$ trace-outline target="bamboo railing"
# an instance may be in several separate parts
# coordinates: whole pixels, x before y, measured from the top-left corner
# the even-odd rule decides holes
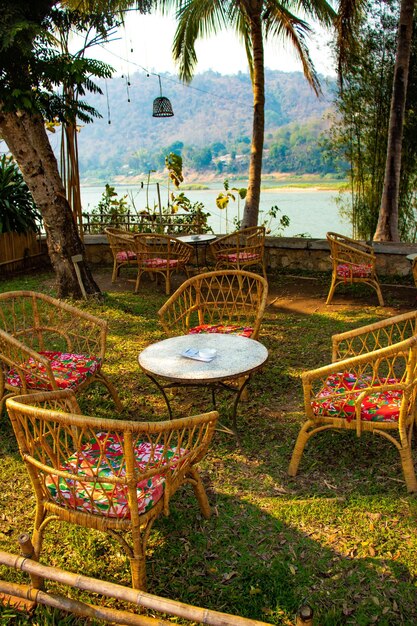
[[[37,582],[41,588],[45,579],[57,582],[70,587],[133,604],[142,609],[147,609],[193,622],[214,626],[267,626],[263,622],[199,607],[164,598],[117,584],[69,572],[56,567],[44,565],[23,556],[0,551],[0,563],[10,568],[28,573],[31,577],[33,583]],[[139,614],[126,610],[94,605],[53,593],[31,585],[0,580],[0,593],[16,598],[20,598],[83,616],[131,626],[167,626],[173,623],[158,616],[149,616],[143,613]],[[21,535],[18,541],[25,546],[30,542],[28,535]],[[304,620],[296,623],[307,625]]]

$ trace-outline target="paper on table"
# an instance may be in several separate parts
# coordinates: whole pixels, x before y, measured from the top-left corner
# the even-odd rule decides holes
[[[195,349],[191,348],[189,348],[183,352],[182,351],[181,356],[188,358],[205,362],[210,362],[214,359],[216,355],[210,356],[204,356],[200,355],[199,351]]]

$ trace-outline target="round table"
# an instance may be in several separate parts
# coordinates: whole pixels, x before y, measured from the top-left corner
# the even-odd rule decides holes
[[[192,334],[173,337],[150,345],[139,354],[138,361],[143,372],[153,381],[163,394],[171,419],[172,411],[165,389],[172,387],[185,386],[207,386],[211,388],[214,407],[216,386],[236,392],[232,415],[234,434],[238,437],[236,422],[237,406],[242,393],[252,374],[261,368],[268,359],[268,352],[265,346],[256,340],[230,334],[209,333],[207,334]],[[216,349],[216,356],[209,363],[182,356],[185,351],[190,348],[197,351],[204,349]],[[228,383],[234,381],[244,377],[244,383],[233,386]]]
[[[197,270],[199,271],[199,262],[198,249],[200,246],[204,246],[204,265],[206,265],[206,260],[207,246],[209,242],[214,240],[218,237],[213,234],[200,234],[198,235],[189,235],[177,236],[176,239],[188,244],[194,246],[196,261]]]

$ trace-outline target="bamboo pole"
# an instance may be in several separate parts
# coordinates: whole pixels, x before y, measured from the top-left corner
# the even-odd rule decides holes
[[[70,572],[51,566],[47,566],[26,558],[6,552],[0,550],[0,564],[61,583],[79,589],[114,598],[156,611],[173,615],[192,621],[213,626],[267,626],[263,622],[190,605],[105,581]],[[29,588],[30,598],[43,603],[54,596],[38,590],[31,590]],[[14,595],[18,595],[16,584],[0,582],[0,591],[10,585]],[[67,610],[74,610],[67,605],[68,598],[64,598],[64,603],[60,605],[52,605]],[[139,624],[139,622],[120,622],[116,623]]]

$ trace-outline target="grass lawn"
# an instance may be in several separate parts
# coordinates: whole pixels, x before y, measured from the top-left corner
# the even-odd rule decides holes
[[[200,465],[214,515],[208,521],[202,518],[190,487],[184,488],[172,499],[170,517],[159,517],[151,532],[147,555],[148,590],[158,595],[275,624],[292,625],[297,608],[306,602],[314,608],[315,625],[330,626],[350,624],[411,625],[417,624],[417,499],[406,492],[397,450],[384,439],[365,435],[358,440],[353,432],[327,432],[313,437],[306,448],[297,478],[290,478],[286,471],[298,430],[303,421],[301,371],[330,363],[331,335],[387,316],[386,310],[365,306],[348,309],[330,308],[310,313],[268,306],[259,337],[271,353],[266,367],[251,379],[249,401],[240,405],[238,421],[242,435],[242,450],[238,449],[232,436],[217,432],[208,455]],[[119,389],[125,409],[121,417],[149,420],[166,419],[166,408],[161,395],[139,369],[136,356],[147,344],[165,338],[155,315],[167,297],[151,283],[145,280],[140,292],[106,292],[102,303],[84,302],[79,305],[109,322],[106,370]],[[47,527],[42,558],[44,563],[130,586],[130,569],[117,544],[99,532],[54,522]],[[34,513],[34,496],[6,414],[0,420],[0,549],[18,553],[17,538],[21,532],[31,532]],[[84,620],[39,607],[33,618],[18,615],[10,608],[0,609],[0,624],[85,624]],[[175,415],[190,415],[209,409],[210,393],[185,391],[173,397],[172,404]],[[113,416],[113,405],[99,384],[78,397],[84,413]],[[51,275],[1,281],[0,290],[29,289],[53,293]],[[227,423],[231,406],[230,395],[220,396],[220,420]],[[27,583],[25,574],[0,568],[0,578]],[[270,282],[279,287],[279,275]]]

